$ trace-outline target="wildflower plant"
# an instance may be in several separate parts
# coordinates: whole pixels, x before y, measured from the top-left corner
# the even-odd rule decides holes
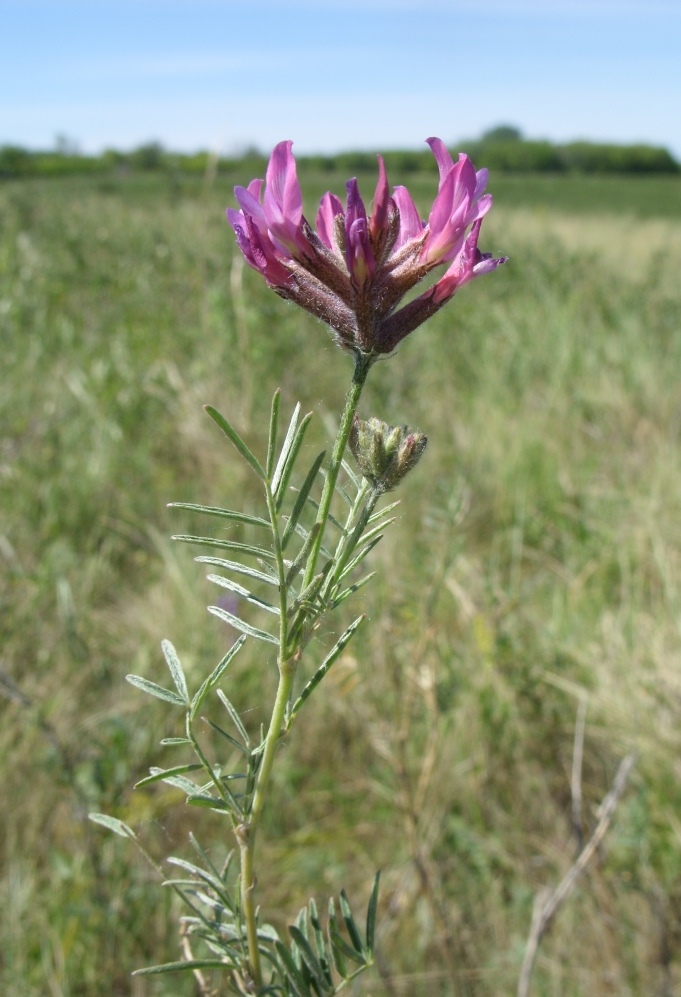
[[[262,485],[262,507],[254,513],[179,502],[170,505],[231,524],[244,524],[264,539],[256,544],[195,534],[174,537],[201,550],[197,560],[211,568],[208,578],[230,597],[208,609],[241,635],[198,688],[190,691],[178,654],[170,641],[162,644],[173,687],[132,675],[127,679],[139,689],[168,703],[183,715],[183,724],[161,743],[170,749],[194,757],[166,768],[155,768],[137,786],[164,782],[185,791],[188,805],[206,807],[226,821],[234,849],[220,868],[192,836],[196,859],[168,858],[181,875],[164,883],[180,896],[188,911],[183,923],[183,959],[137,972],[195,971],[202,992],[212,993],[202,974],[208,969],[220,971],[233,993],[303,997],[336,994],[373,961],[379,877],[374,880],[364,926],[360,928],[343,891],[321,919],[314,899],[299,913],[285,940],[264,918],[257,904],[256,847],[280,742],[296,725],[299,714],[365,619],[361,614],[350,624],[323,657],[313,639],[321,622],[361,589],[373,575],[361,573],[368,555],[381,539],[396,502],[378,509],[379,500],[412,470],[426,449],[426,436],[414,430],[356,416],[361,394],[373,364],[394,351],[402,340],[446,304],[463,285],[504,263],[477,249],[482,222],[492,203],[485,170],[476,171],[465,154],[455,162],[440,139],[428,139],[439,169],[439,187],[427,220],[422,220],[406,187],[390,190],[382,157],[371,214],[367,214],[356,179],[348,180],[345,206],[332,192],[322,197],[314,228],[306,219],[290,141],[278,144],[270,157],[266,177],[234,190],[239,207],[226,212],[244,258],[277,294],[326,322],[339,346],[353,356],[353,373],[330,456],[320,451],[308,467],[300,467],[303,444],[312,415],[302,417],[299,404],[283,429],[280,391],[272,399],[266,452],[257,456],[224,415],[208,405],[206,411]],[[254,739],[224,690],[229,667],[247,640],[262,645],[264,668],[276,653],[278,685],[267,727]],[[202,737],[202,710],[209,697],[216,697],[225,713],[221,722],[205,721],[224,743],[226,755],[241,758],[237,770],[207,756]],[[92,814],[94,820],[141,845],[131,827],[108,815]],[[445,267],[440,277],[420,294],[404,299],[432,270]],[[235,608],[241,605],[259,610],[265,622],[256,627]],[[349,448],[355,466],[345,459]]]

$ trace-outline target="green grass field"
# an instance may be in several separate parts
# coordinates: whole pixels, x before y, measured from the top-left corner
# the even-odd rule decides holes
[[[576,715],[586,697],[582,825],[588,836],[623,755],[636,749],[639,758],[608,837],[542,944],[533,979],[535,997],[670,997],[681,990],[681,539],[681,180],[508,177],[490,183],[497,203],[483,230],[482,248],[510,255],[509,265],[472,285],[372,372],[361,411],[428,432],[430,449],[403,489],[398,519],[372,556],[378,577],[333,625],[340,629],[362,610],[372,618],[330,676],[284,749],[261,842],[262,902],[269,919],[284,926],[314,890],[320,900],[344,886],[352,898],[364,903],[376,868],[383,869],[379,972],[362,978],[358,994],[374,997],[514,994],[536,891],[557,883],[575,858],[570,782]],[[171,499],[251,508],[258,489],[201,408],[211,402],[262,452],[272,391],[281,386],[286,409],[299,400],[318,415],[310,446],[327,439],[352,369],[321,325],[282,302],[238,259],[224,214],[232,183],[135,179],[7,183],[0,187],[0,538],[2,865],[0,888],[0,992],[19,997],[190,997],[191,978],[130,978],[135,967],[178,957],[177,909],[132,847],[86,820],[88,810],[109,812],[137,827],[153,854],[188,854],[189,824],[180,793],[168,788],[130,789],[151,765],[167,763],[171,713],[123,682],[128,671],[164,680],[160,639],[172,639],[195,681],[216,663],[233,636],[204,610],[215,594],[188,548],[172,545],[168,535],[196,529],[188,515],[165,507]],[[266,719],[274,665],[246,648],[230,678],[229,693],[256,728]],[[231,845],[222,820],[194,810],[194,829],[218,861]],[[344,177],[303,178],[312,206],[326,185],[341,193]],[[436,176],[408,178],[425,211]]]

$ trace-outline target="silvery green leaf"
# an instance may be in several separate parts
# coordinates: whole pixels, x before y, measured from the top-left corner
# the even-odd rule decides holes
[[[216,557],[206,556],[200,556],[195,558],[196,563],[205,563],[224,568],[235,573],[239,573],[274,586],[278,585],[276,576],[267,574],[258,570],[245,565]]]
[[[359,490],[361,486],[361,481],[360,479],[349,464],[345,459],[342,459],[341,465],[345,473],[352,482],[356,489]]]
[[[274,944],[277,952],[283,964],[283,969],[288,983],[293,989],[295,997],[310,997],[310,990],[301,972],[287,948],[280,940],[276,940]]]
[[[268,438],[268,446],[266,466],[267,477],[271,480],[277,441],[279,419],[281,396],[281,391],[277,387],[272,399],[269,431]]]
[[[178,706],[185,707],[186,703],[178,694],[140,676],[131,674],[126,676],[126,681],[145,692],[162,700]]]
[[[280,608],[261,599],[257,596],[237,583],[227,578],[217,575],[211,574],[207,576],[208,580],[238,595],[247,601],[266,611],[278,616],[280,615]]]
[[[225,801],[218,797],[208,794],[194,794],[187,797],[187,803],[190,805],[205,807],[224,812],[232,812],[232,808]]]
[[[340,933],[340,928],[335,910],[334,898],[330,896],[328,908],[327,935],[331,949],[331,953],[335,968],[342,979],[348,979],[349,974],[345,960],[342,946],[339,947],[334,941],[334,937],[340,939],[345,944]]]
[[[168,738],[164,738],[159,742],[162,746],[185,745],[191,745],[192,743],[190,739],[185,737],[170,737]]]
[[[377,914],[380,876],[380,870],[376,872],[367,911],[366,932],[366,947],[369,953],[373,953],[375,937],[375,930]]]
[[[134,831],[127,825],[123,822],[115,818],[105,814],[97,813],[89,813],[88,818],[92,821],[125,838],[136,838]]]
[[[300,929],[296,926],[292,924],[288,929],[292,939],[294,940],[300,952],[304,962],[311,974],[321,994],[333,994],[334,990],[333,984],[327,978],[321,965],[306,937]]]
[[[338,577],[337,581],[340,581],[352,572],[352,571],[370,552],[380,541],[383,535],[381,534],[373,539],[368,545],[363,548],[360,552],[344,569]]]
[[[275,503],[275,508],[278,512],[281,508],[289,481],[305,436],[306,431],[312,418],[312,413],[308,413],[303,418],[292,441],[280,473],[278,463],[272,483],[272,491]]]
[[[162,769],[152,768],[150,770],[152,776],[159,772],[161,781],[178,789],[188,795],[195,794],[197,790],[197,785],[180,774],[171,775],[165,775]]]
[[[218,877],[188,861],[177,857],[168,857],[167,862],[190,872],[197,877],[213,888],[218,895],[222,896],[225,891],[225,885]]]
[[[158,781],[168,781],[168,777],[180,775],[184,773],[201,769],[202,765],[198,763],[191,763],[164,770],[157,768],[150,769],[152,774],[144,778],[136,783],[134,788],[140,788]],[[193,792],[193,785],[191,783]]]
[[[284,441],[274,473],[271,479],[271,487],[273,495],[276,492],[282,473],[296,434],[301,407],[300,403],[297,403],[292,414]]]
[[[350,905],[345,890],[341,890],[340,897],[340,903],[341,913],[352,944],[357,953],[362,954],[364,949],[361,937],[352,913]]]
[[[239,543],[239,542],[206,537],[185,535],[175,535],[170,538],[177,541],[235,551],[245,554],[249,554],[267,560],[275,560],[275,554],[270,550],[248,544]]]
[[[162,640],[161,645],[165,659],[177,690],[186,705],[189,705],[189,696],[185,678],[179,657],[172,643],[167,640]]]
[[[332,523],[343,535],[347,532],[344,526],[329,512],[328,518],[328,522]],[[320,506],[319,502],[318,502],[311,497],[308,497],[307,502],[318,512]]]
[[[232,614],[218,606],[209,606],[208,611],[234,628],[251,637],[278,646],[279,643],[278,638],[267,632],[251,626]]]
[[[219,968],[223,969],[228,968],[231,964],[221,959],[197,959],[193,960],[183,960],[144,968],[133,971],[131,975],[135,976],[150,975],[189,970],[215,968]]]
[[[338,594],[331,603],[329,609],[336,609],[341,603],[361,589],[375,576],[376,572],[371,572],[359,581],[348,587]]]
[[[285,550],[294,530],[297,526],[311,489],[313,485],[326,454],[326,450],[318,454],[310,468],[304,482],[299,491],[282,538],[281,543],[282,550]]]
[[[294,560],[290,565],[285,580],[287,588],[291,585],[301,570],[306,561],[321,527],[320,523],[315,523],[311,529],[303,546]]]
[[[351,509],[354,507],[355,503],[350,496],[344,487],[337,481],[335,485],[335,492],[339,494],[343,500],[349,507]],[[328,472],[326,469],[322,469],[321,473],[326,478]]]
[[[366,616],[362,615],[351,624],[341,636],[312,677],[303,689],[291,708],[287,723],[287,729],[293,721],[298,711],[327,673],[343,651]]]
[[[208,718],[206,719],[211,728],[215,730],[220,735],[226,739],[235,747],[248,757],[250,757],[250,751],[243,745],[218,725]]]
[[[362,543],[368,542],[384,529],[395,521],[395,517],[393,517],[382,520],[371,530],[363,534],[361,538]]]
[[[259,517],[232,510],[226,510],[219,507],[207,506],[193,503],[179,502],[166,503],[168,508],[177,508],[223,518],[250,525],[261,527],[271,528],[269,521]]]
[[[237,432],[231,425],[226,418],[219,413],[213,406],[205,405],[205,410],[208,414],[228,437],[235,447],[262,480],[266,480],[266,474],[259,462]]]
[[[369,519],[369,524],[377,520],[386,515],[397,507],[401,504],[401,500],[398,499],[381,509],[371,515]]]
[[[233,722],[237,728],[246,746],[250,746],[250,739],[238,713],[227,697],[221,689],[217,689],[217,694],[223,704],[227,710]]]
[[[219,663],[213,671],[203,683],[191,702],[190,719],[190,723],[193,721],[205,698],[208,693],[217,683],[221,678],[234,657],[242,647],[246,640],[246,636],[241,636],[237,640],[223,657]]]

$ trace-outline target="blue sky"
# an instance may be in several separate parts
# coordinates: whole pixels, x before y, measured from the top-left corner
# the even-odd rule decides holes
[[[618,142],[645,141],[666,146],[681,158],[681,0],[490,0],[478,5],[458,0],[173,0],[0,0],[0,141],[50,149],[58,132],[69,137],[84,151],[131,147],[155,139],[178,151],[206,148],[229,153],[253,144],[265,151],[282,138],[293,138],[297,152],[418,147],[432,133],[452,143],[500,123],[517,124],[526,135],[561,141],[579,137]]]

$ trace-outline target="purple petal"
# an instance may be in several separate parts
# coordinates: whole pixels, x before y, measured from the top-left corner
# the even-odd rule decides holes
[[[250,189],[237,186],[234,189],[235,196],[241,208],[244,215],[249,215],[257,220],[262,227],[266,227],[266,222],[265,213],[262,206],[259,201]]]
[[[444,143],[440,138],[432,137],[426,140],[432,151],[436,159],[440,175],[440,183],[441,185],[445,177],[454,165],[452,158]]]
[[[373,210],[370,221],[370,232],[373,239],[376,239],[379,233],[386,227],[388,214],[388,208],[390,199],[388,181],[383,157],[378,155],[379,171],[379,177],[374,195],[373,206]]]
[[[394,249],[398,249],[411,239],[422,236],[424,224],[407,188],[402,186],[397,186],[394,191],[393,198],[399,211],[400,225],[398,237]]]
[[[330,249],[336,249],[335,230],[335,220],[338,215],[344,216],[344,211],[342,203],[337,196],[327,191],[322,197],[316,220],[316,226],[318,234],[322,242]]]
[[[293,141],[285,141],[278,144],[272,152],[268,165],[266,175],[265,206],[267,211],[268,203],[271,207],[276,206],[286,220],[296,226],[300,222],[302,215],[302,192],[297,178],[296,163],[291,151]]]
[[[353,178],[346,183],[347,195],[347,204],[345,220],[346,234],[346,263],[355,284],[361,287],[375,270],[375,263],[369,240],[368,224],[365,207],[358,189],[357,179]]]
[[[474,200],[478,199],[484,191],[487,185],[489,177],[489,169],[484,168],[476,172],[476,185],[474,195],[473,194]]]

